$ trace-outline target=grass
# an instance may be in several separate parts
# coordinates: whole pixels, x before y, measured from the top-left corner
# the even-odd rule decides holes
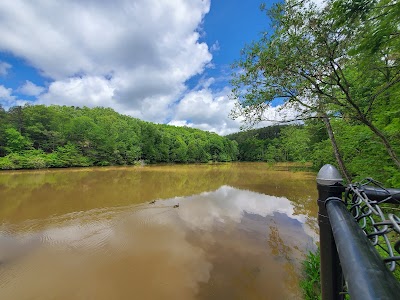
[[[315,252],[309,252],[306,258],[303,262],[303,278],[300,282],[300,287],[303,293],[304,299],[309,300],[317,300],[321,299],[320,273],[320,254],[319,249]]]

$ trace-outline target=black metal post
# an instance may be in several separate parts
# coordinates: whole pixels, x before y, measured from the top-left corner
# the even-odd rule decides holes
[[[351,299],[362,300],[388,299],[393,300],[400,299],[400,285],[385,265],[383,261],[353,217],[347,210],[344,203],[338,199],[326,202],[327,211],[329,216],[341,263],[346,280]]]
[[[340,262],[336,248],[335,241],[333,236],[330,222],[325,204],[326,199],[333,197],[337,197],[341,199],[343,193],[345,189],[342,184],[343,180],[337,169],[333,166],[328,164],[323,166],[320,170],[317,176],[318,200],[319,211],[318,214],[318,221],[320,229],[320,245],[321,267],[321,277],[322,299],[325,300],[345,299],[343,295],[339,294],[343,288],[343,277]]]

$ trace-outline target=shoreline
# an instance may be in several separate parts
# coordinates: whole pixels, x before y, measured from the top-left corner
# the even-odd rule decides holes
[[[114,169],[122,170],[125,169],[133,169],[135,168],[140,169],[156,167],[189,166],[207,166],[220,165],[243,164],[256,164],[265,163],[266,169],[279,168],[288,168],[285,171],[296,171],[296,168],[303,168],[305,169],[300,171],[312,172],[312,163],[308,162],[276,162],[254,161],[233,161],[231,162],[211,162],[203,163],[199,162],[193,163],[155,163],[139,165],[135,164],[131,165],[120,165],[98,166],[87,166],[65,167],[57,167],[30,169],[27,168],[2,170],[0,168],[0,175],[5,174],[34,173],[53,173],[60,172],[68,170],[70,172],[75,172],[102,171],[106,171]],[[294,170],[289,169],[294,168]]]

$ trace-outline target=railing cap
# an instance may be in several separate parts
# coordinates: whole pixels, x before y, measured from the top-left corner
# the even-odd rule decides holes
[[[338,183],[342,183],[343,179],[341,175],[337,169],[332,165],[328,164],[326,164],[319,171],[316,179],[318,184],[326,186],[336,185],[334,184]]]

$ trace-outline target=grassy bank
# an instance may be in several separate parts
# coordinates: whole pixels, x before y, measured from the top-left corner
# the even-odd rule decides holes
[[[317,299],[321,299],[320,271],[320,254],[319,249],[315,252],[309,252],[306,258],[303,262],[303,277],[300,282],[300,286],[303,293],[304,299],[311,300]]]

